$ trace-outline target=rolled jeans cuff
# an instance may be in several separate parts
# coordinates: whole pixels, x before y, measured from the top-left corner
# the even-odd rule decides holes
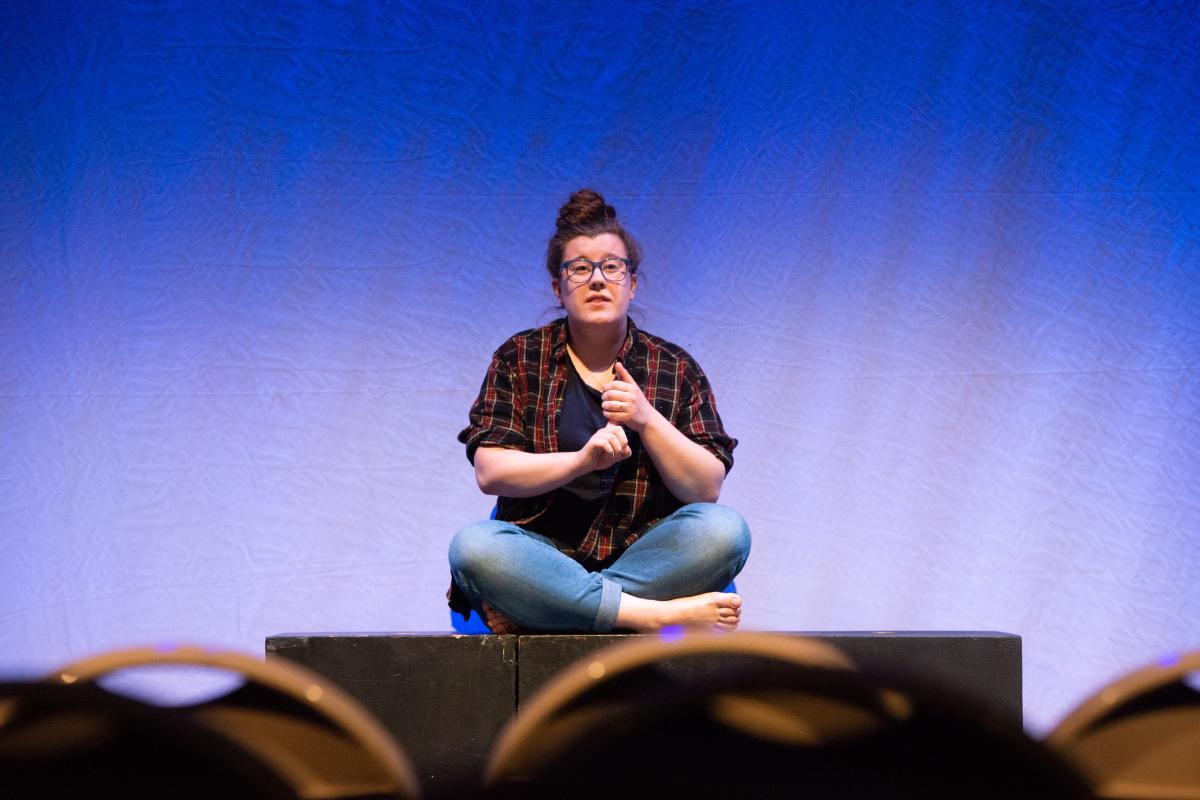
[[[620,604],[622,591],[620,585],[614,581],[601,576],[601,594],[599,606],[592,627],[592,631],[598,633],[606,633],[611,631],[615,625]]]

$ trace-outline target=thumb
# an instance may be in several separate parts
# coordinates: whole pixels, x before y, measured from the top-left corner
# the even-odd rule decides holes
[[[620,361],[614,363],[614,369],[618,379],[627,382],[636,383],[630,374]]]

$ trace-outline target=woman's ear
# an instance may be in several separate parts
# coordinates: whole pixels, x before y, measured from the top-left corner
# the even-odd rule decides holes
[[[557,300],[560,306],[562,305],[561,290],[558,280],[552,279],[552,289]]]

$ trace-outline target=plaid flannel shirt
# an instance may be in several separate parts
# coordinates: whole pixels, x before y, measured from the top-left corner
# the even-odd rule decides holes
[[[565,318],[542,327],[516,334],[495,351],[480,391],[470,411],[470,424],[457,435],[472,463],[478,446],[496,446],[536,453],[558,452],[557,431],[567,378],[567,326]],[[673,425],[720,460],[728,471],[732,468],[735,440],[724,432],[710,385],[700,367],[682,348],[638,329],[629,319],[627,337],[618,357],[650,402]],[[576,547],[562,549],[590,569],[603,568],[648,528],[683,505],[666,487],[635,431],[627,431],[632,455],[602,473],[603,502],[595,519]],[[520,525],[531,522],[548,509],[550,494],[526,498],[498,498],[497,518]]]

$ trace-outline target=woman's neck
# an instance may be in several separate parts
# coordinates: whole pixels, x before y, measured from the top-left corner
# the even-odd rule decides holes
[[[577,324],[568,319],[568,341],[571,349],[583,364],[590,370],[597,372],[610,370],[625,340],[627,333],[627,320],[623,317],[617,324],[600,326]]]

